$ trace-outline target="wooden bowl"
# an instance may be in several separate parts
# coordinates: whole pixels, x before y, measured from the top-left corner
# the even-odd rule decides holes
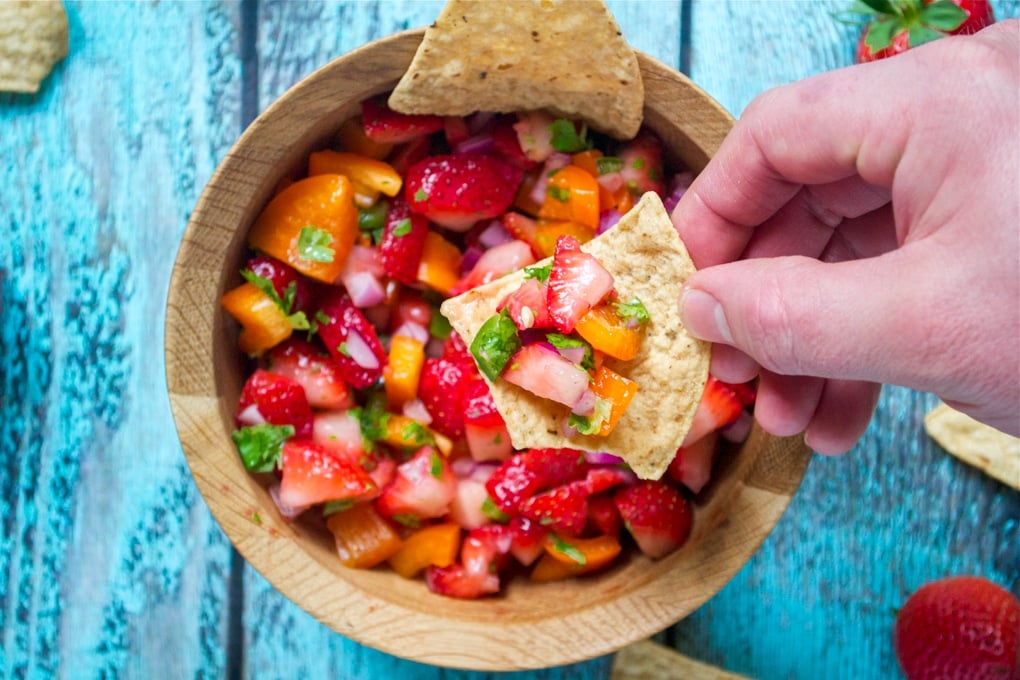
[[[512,670],[565,664],[608,653],[657,632],[683,618],[715,594],[749,559],[781,516],[803,476],[810,454],[799,438],[777,439],[757,429],[739,449],[728,454],[710,489],[698,497],[693,537],[678,552],[656,562],[636,554],[603,575],[536,585],[520,577],[510,581],[501,597],[466,602],[429,593],[421,580],[406,580],[387,570],[353,570],[340,566],[330,534],[281,519],[267,491],[246,472],[230,440],[234,411],[245,377],[245,363],[236,347],[236,326],[220,308],[219,297],[235,284],[246,253],[246,232],[281,178],[300,170],[310,150],[323,145],[344,121],[357,113],[360,101],[391,88],[407,68],[423,32],[410,31],[371,43],[334,61],[304,79],[259,117],[236,143],[209,182],[189,222],[174,268],[166,317],[166,365],[171,404],[185,454],[199,488],[216,519],[242,555],[282,593],[340,634],[391,654],[431,664],[478,670]],[[733,123],[728,114],[684,76],[639,53],[646,90],[646,119],[676,159],[695,171],[701,170]]]

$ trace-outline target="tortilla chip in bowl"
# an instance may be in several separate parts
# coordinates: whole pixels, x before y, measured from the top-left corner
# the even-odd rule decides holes
[[[688,543],[672,554],[656,561],[634,554],[607,572],[543,584],[515,578],[498,597],[468,601],[428,593],[421,581],[405,579],[386,569],[348,569],[339,563],[333,538],[319,523],[284,520],[266,488],[246,471],[231,440],[235,410],[246,376],[246,361],[237,348],[237,325],[220,308],[220,298],[234,283],[246,259],[246,233],[279,186],[298,175],[310,151],[325,147],[344,123],[358,113],[361,101],[390,91],[407,71],[424,32],[410,31],[371,43],[332,62],[301,81],[260,116],[233,147],[208,184],[190,220],[175,265],[167,311],[166,358],[170,401],[187,460],[204,499],[239,552],[283,594],[340,634],[383,651],[425,663],[461,668],[499,671],[552,666],[606,654],[652,634],[685,617],[722,588],[757,549],[785,509],[805,471],[810,454],[799,439],[777,439],[755,428],[744,443],[725,452],[711,485],[695,498],[695,524]],[[643,121],[660,136],[673,160],[696,172],[702,168],[732,124],[731,117],[685,77],[642,54],[636,56],[645,82]]]

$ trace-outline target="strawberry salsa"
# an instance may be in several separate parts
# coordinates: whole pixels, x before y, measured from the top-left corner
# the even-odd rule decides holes
[[[240,323],[239,349],[251,358],[251,370],[237,404],[233,439],[246,469],[264,479],[282,517],[326,524],[344,566],[367,568],[385,564],[407,579],[422,575],[430,591],[468,599],[496,593],[515,572],[540,583],[598,571],[615,562],[628,545],[655,559],[683,545],[691,530],[693,497],[708,483],[719,436],[735,439],[746,433],[754,388],[710,379],[692,429],[662,481],[642,481],[617,457],[565,449],[514,449],[482,373],[534,383],[548,362],[566,361],[579,379],[569,399],[556,378],[545,381],[576,413],[568,425],[590,433],[610,428],[624,408],[614,377],[600,373],[603,355],[625,358],[639,346],[644,312],[639,300],[616,300],[604,281],[596,297],[590,284],[599,262],[586,260],[578,246],[611,227],[645,191],[656,191],[670,209],[689,182],[689,173],[667,179],[660,140],[647,129],[628,142],[618,142],[542,112],[456,117],[402,115],[377,98],[363,103],[361,114],[342,125],[331,146],[309,154],[306,173],[283,182],[249,231],[250,254],[238,285],[223,295],[222,306]],[[442,300],[526,267],[526,283],[506,300],[491,332],[470,350],[437,310]],[[535,265],[552,256],[549,268]]]

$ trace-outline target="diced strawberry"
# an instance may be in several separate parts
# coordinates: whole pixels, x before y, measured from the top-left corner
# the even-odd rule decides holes
[[[275,291],[281,300],[287,300],[289,287],[293,286],[293,302],[290,312],[307,310],[313,297],[313,292],[309,279],[299,275],[297,271],[286,263],[266,255],[258,255],[248,260],[246,269],[256,275],[270,281]]]
[[[309,404],[312,408],[333,409],[346,409],[354,406],[354,400],[337,364],[330,356],[311,343],[298,337],[293,336],[268,352],[269,369],[275,373],[284,375],[298,382],[303,388]]]
[[[356,389],[364,389],[376,383],[382,375],[383,368],[387,362],[387,357],[372,325],[354,305],[349,297],[343,292],[334,292],[325,300],[317,315],[319,336],[334,359],[347,383]]]
[[[387,213],[383,233],[378,247],[383,268],[385,274],[405,284],[414,284],[417,280],[417,274],[429,229],[427,219],[423,216],[412,212],[406,201],[399,197],[394,198]]]
[[[586,526],[588,514],[588,485],[584,480],[578,480],[535,495],[523,501],[517,509],[521,516],[538,522],[551,531],[572,536],[579,536]]]
[[[748,407],[753,406],[756,400],[757,390],[757,381],[751,381],[744,383],[723,383],[735,393],[738,399],[744,407]]]
[[[526,170],[537,165],[538,161],[528,158],[521,147],[514,125],[515,119],[511,116],[501,116],[491,124],[491,132],[495,150],[514,164]]]
[[[292,425],[295,429],[295,437],[302,438],[308,437],[312,435],[313,415],[303,388],[298,382],[286,376],[257,368],[247,380],[240,397],[235,418],[239,426],[265,422],[275,425]],[[249,412],[253,407],[258,412],[254,416]]]
[[[364,454],[364,442],[359,420],[349,411],[322,411],[315,414],[314,419],[312,438],[315,442],[337,455],[358,463]]]
[[[475,361],[466,344],[457,332],[453,331],[444,343],[443,346],[442,358],[457,365],[464,371],[465,375],[475,376],[479,375]]]
[[[717,432],[713,431],[690,444],[679,448],[667,471],[668,476],[673,480],[683,485],[693,493],[698,494],[711,478],[712,467],[718,441]]]
[[[619,154],[620,159],[624,162],[620,172],[624,181],[631,192],[638,196],[648,191],[652,191],[662,196],[664,192],[664,181],[662,163],[662,145],[658,138],[652,134],[644,132],[626,144]]]
[[[614,278],[593,256],[580,250],[580,246],[577,240],[569,236],[561,236],[557,241],[553,262],[548,281],[547,301],[550,315],[556,328],[563,333],[571,333],[580,317],[601,301],[613,290]]]
[[[423,446],[407,461],[397,466],[394,478],[375,501],[377,510],[383,515],[403,523],[413,525],[421,520],[443,516],[448,512],[455,493],[457,480],[442,455],[432,446]]]
[[[280,500],[285,506],[302,507],[334,500],[355,500],[364,498],[375,492],[377,487],[366,471],[359,465],[343,457],[335,455],[320,445],[306,440],[289,440],[283,444],[282,459],[282,475],[279,494]]]
[[[562,449],[529,449],[505,461],[493,474],[486,483],[486,488],[494,502],[502,511],[513,514],[524,500],[537,493],[568,482],[581,479],[586,475],[589,466],[583,453],[574,449],[564,448]]]
[[[461,547],[460,561],[448,567],[430,566],[426,571],[425,580],[430,591],[453,597],[469,599],[499,592],[499,571],[504,568],[511,545],[511,533],[507,527],[500,525],[487,525],[469,531]]]
[[[400,144],[425,136],[443,129],[443,120],[440,116],[430,115],[410,115],[397,112],[390,109],[382,98],[373,98],[362,102],[362,124],[367,137],[376,143]]]
[[[535,343],[524,346],[512,356],[502,374],[503,379],[538,396],[573,408],[589,390],[590,377],[586,371],[562,356],[551,346]]]
[[[458,281],[450,295],[456,295],[491,281],[535,263],[535,258],[529,245],[521,240],[512,240],[486,250],[469,272]]]
[[[615,486],[623,484],[634,484],[637,480],[636,475],[630,470],[622,467],[614,466],[600,465],[591,467],[588,471],[586,477],[586,481],[588,485],[588,490],[590,494],[597,494],[607,490]]]
[[[551,115],[543,111],[519,112],[517,122],[513,124],[519,146],[526,157],[533,161],[542,162],[555,152],[552,143],[552,126],[555,120]]]
[[[692,523],[692,510],[690,502],[675,488],[661,481],[641,481],[636,484],[624,487],[615,494],[614,500],[626,527],[643,553],[653,558],[660,558],[681,546],[689,536]]]
[[[506,460],[512,453],[512,446],[509,434],[503,418],[497,410],[488,385],[481,376],[471,378],[464,386],[462,397],[462,409],[466,439],[472,458],[477,461],[493,460],[498,461]]]
[[[412,166],[421,161],[428,156],[431,150],[432,143],[430,136],[420,136],[407,143],[400,146],[391,154],[387,161],[396,172],[402,176],[406,176],[407,170]]]
[[[548,530],[538,522],[515,514],[508,523],[512,536],[512,541],[510,550],[515,559],[523,565],[528,566],[540,557],[544,550],[543,543]]]
[[[464,432],[463,414],[461,410],[462,402],[461,395],[466,373],[462,365],[443,358],[438,359],[428,358],[424,363],[418,385],[418,395],[432,418],[432,427],[441,433],[454,439],[460,438]]]
[[[519,330],[526,330],[530,328],[553,328],[552,320],[548,312],[547,297],[547,288],[545,284],[534,278],[530,278],[523,281],[520,287],[509,295],[499,306],[497,311],[507,310],[509,316]]]
[[[426,216],[429,220],[453,230],[464,231],[479,220],[498,216],[504,212],[513,201],[522,177],[522,170],[498,156],[489,154],[453,154],[431,156],[410,167],[405,178],[405,196],[412,210]]]
[[[588,497],[588,517],[589,525],[599,534],[614,536],[618,536],[622,521],[620,515],[612,496],[608,494],[599,494]]]
[[[452,147],[468,139],[471,135],[466,119],[460,116],[446,116],[443,120],[443,128],[447,143]]]
[[[449,517],[460,526],[467,529],[473,529],[490,523],[492,519],[483,512],[483,505],[488,496],[484,481],[471,478],[458,478],[456,490],[450,506]]]
[[[505,230],[517,240],[521,240],[529,244],[532,249],[533,254],[539,255],[537,242],[538,224],[536,220],[519,212],[509,211],[502,214],[501,221]]]
[[[701,401],[693,419],[692,425],[683,442],[684,446],[692,444],[712,431],[717,430],[731,423],[737,419],[743,409],[743,405],[737,395],[729,386],[710,375],[706,383]]]

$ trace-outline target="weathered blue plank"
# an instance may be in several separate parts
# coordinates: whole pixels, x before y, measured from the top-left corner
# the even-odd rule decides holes
[[[0,209],[6,236],[0,243],[3,284],[0,353],[4,358],[0,420],[3,462],[0,466],[0,666],[13,677],[47,677],[58,671],[71,675],[157,677],[222,674],[229,546],[208,515],[187,472],[169,413],[162,364],[162,311],[173,257],[189,212],[216,162],[240,131],[236,6],[212,3],[69,3],[71,52],[37,95],[0,97]]]

